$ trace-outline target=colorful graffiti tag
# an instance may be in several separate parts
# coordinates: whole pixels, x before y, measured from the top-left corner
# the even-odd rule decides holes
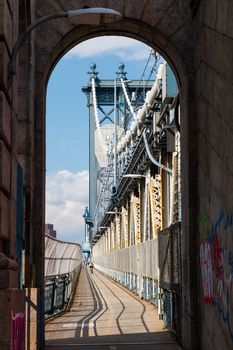
[[[202,278],[204,293],[204,297],[205,303],[210,304],[212,303],[213,299],[213,274],[212,261],[210,244],[206,241],[201,244],[200,249],[200,260],[202,271]]]
[[[16,313],[15,316],[12,312],[11,323],[11,350],[24,350],[25,348],[25,314],[23,313]]]
[[[204,299],[205,304],[211,304],[216,307],[224,322],[226,323],[231,340],[233,341],[233,255],[230,250],[233,234],[232,230],[233,228],[233,214],[226,215],[222,211],[217,220],[211,224],[207,234],[208,239],[201,242],[200,247],[200,264],[201,268]]]

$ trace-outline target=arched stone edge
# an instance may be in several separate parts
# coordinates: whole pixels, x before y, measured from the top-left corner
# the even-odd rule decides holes
[[[190,349],[196,348],[194,339],[197,339],[197,335],[198,327],[194,325],[194,319],[188,319],[188,315],[193,313],[193,309],[197,307],[196,296],[196,288],[190,289],[191,284],[194,288],[194,280],[196,280],[197,270],[196,252],[193,250],[196,245],[197,235],[197,226],[195,217],[197,217],[197,187],[189,182],[190,171],[195,178],[196,172],[197,151],[196,146],[197,142],[196,117],[195,82],[194,63],[193,65],[194,52],[192,52],[192,57],[183,57],[179,51],[174,45],[171,40],[162,35],[157,29],[139,21],[124,19],[123,23],[119,23],[96,26],[77,26],[54,44],[50,51],[44,51],[45,66],[41,69],[36,70],[37,81],[36,88],[36,100],[41,103],[39,113],[36,109],[36,119],[40,126],[39,129],[44,128],[45,124],[46,96],[47,84],[54,68],[61,58],[74,46],[86,40],[96,37],[110,35],[126,36],[143,42],[153,48],[161,54],[170,65],[176,77],[180,91],[181,97],[181,111],[183,122],[181,125],[181,132],[183,135],[184,163],[182,175],[184,196],[183,204],[186,208],[183,216],[185,223],[182,228],[187,236],[185,240],[182,259],[184,260],[184,265],[182,270],[187,269],[187,281],[184,277],[183,286],[183,297],[186,301],[187,315],[182,315],[183,320],[183,334],[189,334],[188,341],[185,341],[185,346]],[[44,159],[45,149],[42,144],[45,136],[43,136],[36,148],[41,150],[44,154],[40,154],[39,158]],[[45,171],[38,166],[35,176],[40,176]],[[184,36],[184,45],[188,37]],[[41,200],[44,201],[44,195],[41,195]],[[42,121],[37,119],[42,117]]]

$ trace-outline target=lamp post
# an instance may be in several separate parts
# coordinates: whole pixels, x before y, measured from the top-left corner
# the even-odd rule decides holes
[[[8,69],[9,76],[12,76],[16,74],[16,64],[17,54],[22,42],[29,33],[37,27],[43,23],[48,21],[52,19],[63,18],[68,18],[82,15],[93,14],[105,14],[109,15],[118,16],[120,20],[121,15],[120,13],[112,9],[105,8],[99,7],[94,7],[92,8],[87,8],[75,10],[70,10],[53,14],[44,16],[38,19],[26,28],[26,30],[20,35],[15,44],[12,51],[11,61],[10,61]],[[91,24],[90,22],[90,18],[88,18],[87,23],[87,24]]]
[[[137,179],[146,178],[146,175],[142,174],[126,174],[122,176],[125,178],[136,178]]]

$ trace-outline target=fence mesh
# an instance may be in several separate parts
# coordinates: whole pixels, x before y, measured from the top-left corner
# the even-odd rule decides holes
[[[82,263],[82,249],[80,245],[75,243],[62,242],[47,235],[45,235],[45,277],[71,273],[73,271]]]
[[[181,276],[180,275],[180,237],[180,224],[179,222],[159,232],[158,238],[159,256],[160,281],[160,287],[165,289],[174,290],[179,289]]]

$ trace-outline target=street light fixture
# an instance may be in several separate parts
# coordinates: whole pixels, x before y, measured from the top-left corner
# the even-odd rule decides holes
[[[107,211],[106,214],[113,214],[111,215],[116,214],[120,214],[121,216],[121,212],[113,211]]]
[[[94,7],[92,8],[86,8],[75,10],[70,10],[53,14],[44,16],[38,19],[26,28],[26,30],[20,35],[15,44],[12,51],[11,62],[10,60],[8,71],[10,76],[12,76],[16,74],[16,64],[17,54],[22,42],[29,33],[41,24],[48,21],[52,19],[63,18],[67,17],[68,18],[82,15],[93,14],[105,14],[109,15],[118,16],[120,20],[121,15],[120,13],[112,9],[99,7]],[[91,24],[90,22],[90,18],[88,18],[87,24]]]
[[[146,175],[142,174],[126,174],[122,176],[125,178],[136,178],[141,179],[142,178],[146,178]]]

